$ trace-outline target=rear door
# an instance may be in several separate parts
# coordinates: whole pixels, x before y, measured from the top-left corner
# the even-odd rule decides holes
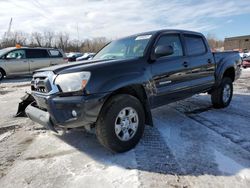
[[[3,60],[6,66],[6,71],[8,75],[15,74],[15,75],[22,74],[28,74],[29,72],[29,64],[26,58],[26,55],[25,50],[21,49],[16,49],[18,50],[14,50],[6,54]]]
[[[48,52],[51,59],[50,60],[50,64],[51,66],[61,64],[66,63],[66,59],[65,61],[63,55],[61,51],[57,49],[49,49]]]
[[[181,98],[188,95],[191,91],[189,87],[190,77],[190,73],[191,71],[187,63],[187,60],[184,53],[184,49],[182,43],[181,35],[178,33],[166,33],[161,35],[155,45],[155,46],[160,45],[165,45],[172,46],[174,50],[174,54],[157,59],[152,65],[152,69],[153,79],[155,90],[155,95],[153,98],[153,105],[154,107],[172,102]]]
[[[188,59],[188,62],[192,70],[191,74],[190,75],[190,79],[193,81],[189,84],[192,86],[193,93],[201,92],[206,90],[207,89],[208,89],[214,84],[215,80],[215,75],[214,77],[215,69],[215,64],[213,56],[211,52],[207,47],[208,46],[204,37],[199,35],[188,34],[184,34],[183,37],[184,37],[185,45],[186,55]]]
[[[35,70],[50,66],[50,58],[48,53],[46,49],[26,49],[26,55],[28,60],[29,60],[30,67],[30,71],[32,74]]]

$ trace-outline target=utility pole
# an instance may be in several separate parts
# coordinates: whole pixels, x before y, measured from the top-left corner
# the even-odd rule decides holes
[[[11,37],[11,33],[12,21],[12,17],[11,17],[8,28],[8,30],[4,33],[3,38],[3,42],[2,46],[4,47],[8,47],[9,45],[9,40]]]
[[[77,49],[79,52],[79,30],[78,21],[77,24],[76,28],[77,32]]]
[[[7,37],[9,37],[11,32],[12,23],[12,19],[11,17],[9,24],[8,30],[7,33]]]

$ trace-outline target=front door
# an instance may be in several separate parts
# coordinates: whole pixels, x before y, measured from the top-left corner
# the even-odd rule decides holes
[[[183,49],[181,38],[179,34],[171,34],[167,33],[169,34],[164,34],[160,36],[155,46],[162,45],[172,46],[174,53],[169,56],[161,57],[155,61],[152,65],[153,84],[155,88],[153,100],[153,106],[155,107],[169,103],[175,101],[188,95],[191,91],[189,86],[190,78],[189,76],[192,71],[184,55],[184,47]]]
[[[27,74],[29,73],[29,64],[26,58],[25,50],[21,49],[17,50],[14,50],[10,52],[5,55],[4,61],[6,65],[6,72],[8,72],[8,75],[12,75]]]

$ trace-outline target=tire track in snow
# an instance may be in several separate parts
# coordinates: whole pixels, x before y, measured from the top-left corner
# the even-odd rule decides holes
[[[239,145],[245,150],[248,150],[246,151],[250,152],[250,143],[248,140],[244,139],[238,134],[234,132],[221,128],[219,124],[204,117],[200,115],[199,114],[203,112],[206,112],[214,108],[211,107],[213,106],[203,106],[201,107],[195,106],[195,104],[189,101],[188,102],[184,101],[184,102],[173,107],[174,109],[188,117],[207,127],[223,137],[227,138],[228,139],[232,142]],[[237,115],[244,118],[250,119],[250,117],[248,118],[248,116],[244,117],[244,116],[238,113],[231,113],[231,111],[226,112],[229,113],[233,115]],[[221,113],[227,113],[225,112],[221,111],[223,112]]]
[[[212,130],[223,137],[227,138],[228,139],[232,142],[238,145],[243,149],[249,152],[250,152],[250,142],[249,145],[244,143],[249,142],[241,138],[241,136],[236,133],[229,132],[225,132],[225,129],[220,128],[218,124],[208,119],[196,114],[197,115],[191,114],[184,114],[188,117],[196,121],[202,125],[203,125]]]
[[[135,152],[138,170],[139,170],[139,179],[142,187],[164,187],[168,186],[179,187],[185,187],[188,183],[180,177],[184,173],[177,162],[166,142],[165,142],[157,128],[155,127],[146,126],[145,129],[144,135],[137,147],[135,148]]]
[[[188,117],[184,114],[168,106],[164,106],[154,111],[154,121],[157,128],[178,162],[184,170],[184,176],[180,177],[188,179],[189,185],[197,187],[203,187],[209,182],[210,187],[230,187],[230,185],[235,185],[235,187],[248,187],[244,185],[249,185],[249,180],[244,177],[249,177],[248,169],[250,165],[250,159],[249,152],[241,148],[240,146],[233,143],[221,135],[198,122]],[[233,171],[226,171],[225,163],[221,164],[221,159],[223,162],[225,158],[231,159],[237,163],[239,168],[233,168]],[[243,178],[239,183],[239,177]],[[219,160],[218,159],[218,153],[220,153]],[[229,162],[227,165],[231,165]]]

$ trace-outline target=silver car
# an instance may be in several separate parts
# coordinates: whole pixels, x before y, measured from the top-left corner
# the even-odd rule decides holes
[[[13,47],[9,48],[7,48],[0,50],[0,80],[2,80],[5,76],[16,75],[21,75],[32,74],[35,70],[46,67],[60,64],[67,63],[67,59],[65,55],[61,50],[50,48],[31,48],[21,47],[19,48]]]

